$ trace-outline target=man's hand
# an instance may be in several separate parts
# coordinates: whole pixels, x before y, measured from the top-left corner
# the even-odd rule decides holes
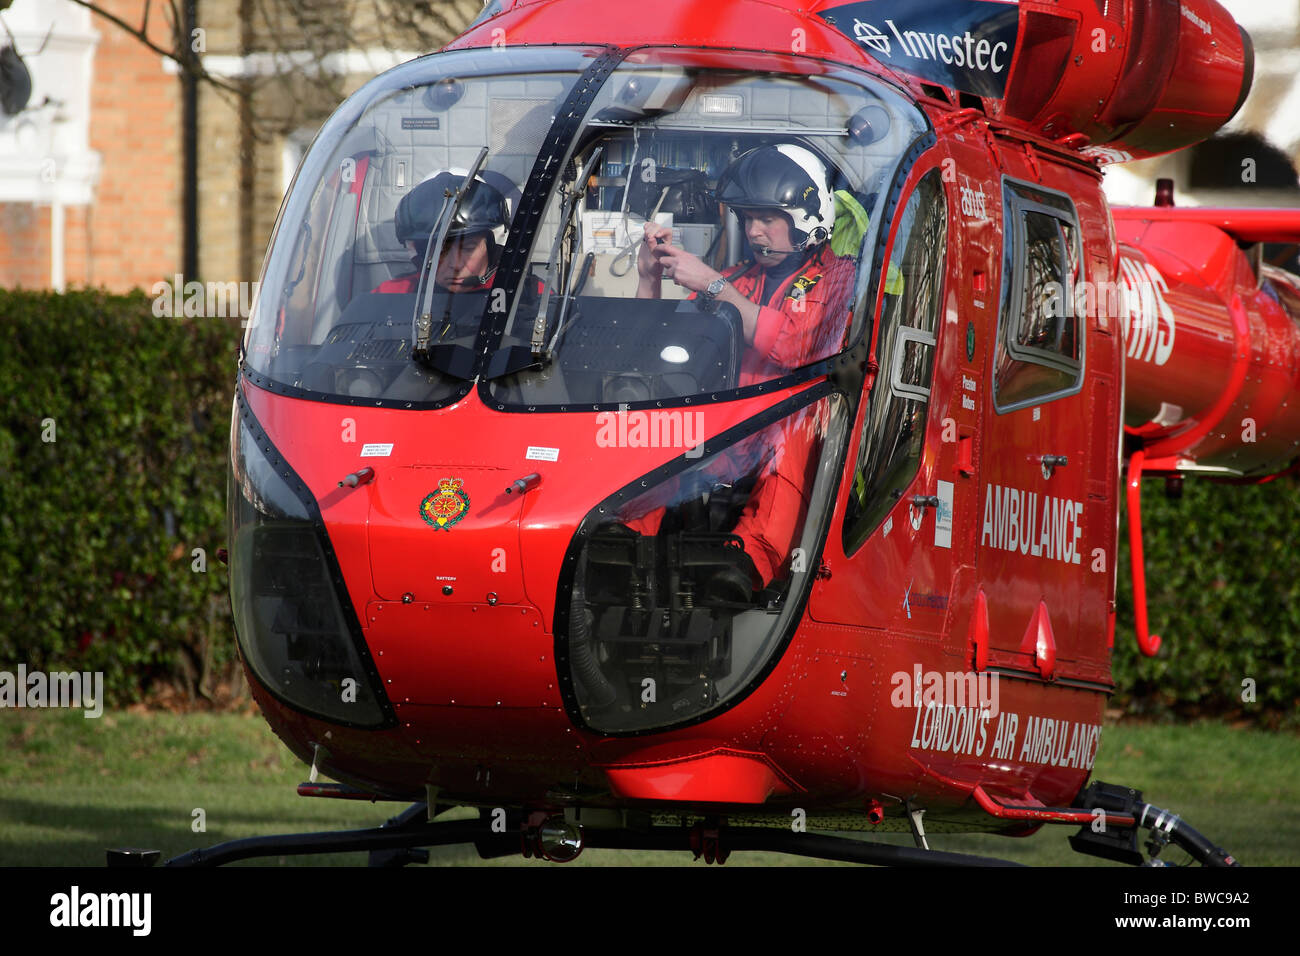
[[[723,276],[693,254],[671,245],[671,228],[648,222],[645,227],[645,239],[641,245],[638,256],[639,279],[638,298],[660,298],[661,280],[664,276],[671,279],[678,285],[696,293],[703,293],[711,282]],[[741,315],[743,335],[746,344],[752,344],[756,330],[759,307],[738,292],[732,284],[726,283],[718,297],[719,301],[728,302],[736,307]]]
[[[696,293],[703,292],[712,281],[721,277],[720,273],[710,267],[693,254],[669,245],[656,247],[654,254],[658,260],[663,276],[672,280],[680,286]]]
[[[637,298],[658,299],[662,297],[662,286],[663,268],[655,250],[667,247],[671,242],[671,229],[649,220],[644,227],[644,240],[638,245],[637,266],[639,276]]]
[[[663,276],[662,265],[654,250],[665,248],[671,245],[672,229],[651,221],[644,224],[644,240],[639,246],[637,263],[639,275],[644,279],[658,280]]]

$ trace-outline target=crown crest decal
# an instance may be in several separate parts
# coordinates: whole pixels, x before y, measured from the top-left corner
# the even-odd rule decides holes
[[[439,481],[439,490],[426,496],[420,504],[420,514],[423,520],[436,530],[441,529],[449,530],[463,518],[469,509],[470,501],[469,497],[463,489],[463,481],[458,478],[444,478]]]

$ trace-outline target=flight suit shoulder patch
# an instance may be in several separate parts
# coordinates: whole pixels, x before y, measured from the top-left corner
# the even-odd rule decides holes
[[[793,284],[788,294],[787,298],[794,300],[798,300],[803,299],[822,278],[822,274],[819,273],[814,275],[802,275],[797,278]]]

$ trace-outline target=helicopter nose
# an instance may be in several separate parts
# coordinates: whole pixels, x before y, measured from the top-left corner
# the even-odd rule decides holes
[[[370,564],[375,596],[366,606],[367,637],[394,704],[470,707],[537,707],[542,703],[539,694],[554,683],[551,640],[539,611],[525,595],[520,547],[519,519],[526,497],[513,492],[497,468],[449,463],[391,467],[376,476],[369,518]]]
[[[467,605],[510,606],[525,601],[517,528],[523,499],[510,494],[496,469],[447,463],[383,469],[375,481],[369,517],[370,562],[375,591],[380,600],[410,603],[434,602],[440,607]]]

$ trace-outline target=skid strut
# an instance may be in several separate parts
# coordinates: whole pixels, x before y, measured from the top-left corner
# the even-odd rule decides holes
[[[989,814],[1000,819],[1025,821],[1032,824],[1081,824],[1079,832],[1070,837],[1071,847],[1078,852],[1136,866],[1162,866],[1156,859],[1163,848],[1171,842],[1186,850],[1197,862],[1210,867],[1231,867],[1241,865],[1232,856],[1209,840],[1176,815],[1144,802],[1140,792],[1129,788],[1097,782],[1081,791],[1072,808],[1048,808],[1022,801],[999,800],[977,785],[973,793],[974,800]],[[1152,831],[1145,847],[1152,858],[1148,862],[1136,845],[1140,828]]]
[[[521,833],[528,852],[560,863],[576,856],[581,848],[689,851],[709,862],[722,863],[735,852],[768,851],[820,859],[894,866],[1010,866],[1015,864],[992,858],[928,850],[812,833],[794,833],[784,828],[730,827],[720,818],[693,826],[601,829],[575,826],[576,834],[558,829],[561,814],[545,818],[537,812],[513,819],[520,825],[499,833],[486,811],[478,820],[427,822],[427,805],[418,802],[380,828],[282,835],[235,840],[208,848],[190,851],[165,862],[165,866],[215,866],[251,858],[345,852],[369,852],[371,865],[395,866],[428,858],[417,851],[432,846],[472,845],[483,859],[521,854]],[[158,857],[141,851],[109,851],[109,865],[149,865]]]

